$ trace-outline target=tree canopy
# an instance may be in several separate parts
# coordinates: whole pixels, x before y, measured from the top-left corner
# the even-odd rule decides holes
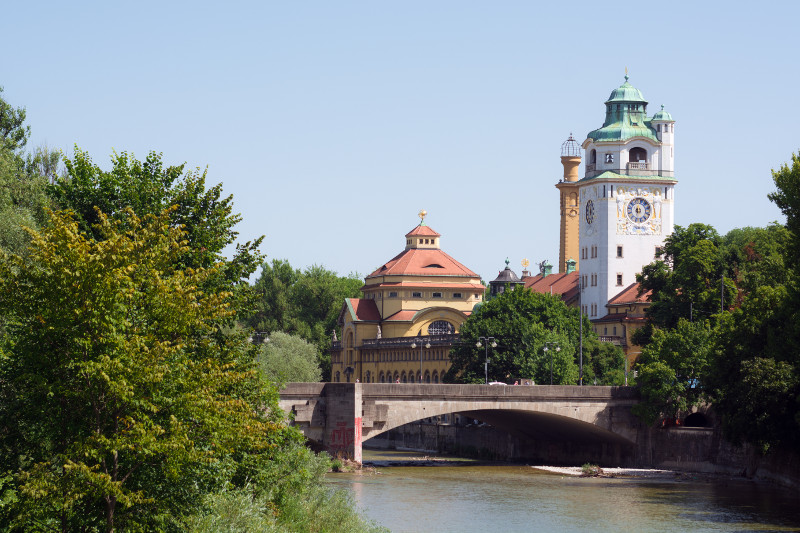
[[[687,413],[702,399],[707,400],[719,417],[726,437],[735,442],[748,442],[764,453],[777,446],[796,447],[800,442],[800,317],[800,301],[798,260],[800,219],[800,160],[793,154],[792,162],[772,172],[777,191],[768,195],[787,216],[786,226],[775,223],[765,228],[740,228],[720,237],[709,225],[693,224],[685,229],[679,228],[667,239],[663,259],[645,267],[641,278],[643,290],[651,289],[653,304],[648,315],[648,325],[638,339],[646,344],[637,366],[643,399],[638,412],[648,423],[661,416],[671,417]],[[694,303],[692,313],[686,313],[689,302]]]
[[[314,265],[302,271],[295,269],[285,260],[274,260],[263,264],[261,273],[254,285],[254,311],[243,321],[247,326],[268,336],[273,332],[280,331],[297,335],[316,346],[323,379],[330,379],[330,357],[331,335],[334,330],[344,299],[358,297],[363,282],[357,274],[341,277],[319,265]]]
[[[476,346],[480,337],[495,337],[498,347],[488,347],[488,380],[508,381],[519,379],[533,379],[536,383],[549,384],[551,363],[554,384],[577,384],[579,377],[579,322],[581,318],[578,309],[568,307],[559,297],[532,292],[528,289],[518,288],[506,291],[482,304],[460,328],[460,343],[451,352],[451,366],[444,378],[445,382],[483,383],[486,348]],[[584,382],[592,382],[596,377],[601,384],[622,384],[624,373],[624,356],[619,348],[601,344],[584,315],[584,358]]]
[[[321,378],[321,371],[319,367],[316,347],[298,336],[287,334],[280,331],[275,331],[261,344],[258,359],[260,370],[268,381],[277,383],[298,382],[318,382]]]
[[[203,494],[230,483],[260,476],[262,467],[277,451],[299,441],[299,435],[284,425],[275,390],[262,387],[254,366],[253,349],[244,335],[223,335],[219,325],[233,313],[230,292],[209,293],[199,289],[215,270],[187,268],[177,260],[186,253],[185,231],[169,226],[170,212],[140,218],[128,209],[124,222],[98,214],[97,239],[87,238],[69,214],[55,213],[48,228],[34,236],[29,256],[5,256],[0,263],[0,309],[8,319],[0,377],[0,461],[4,472],[14,472],[17,494],[11,525],[28,530],[33,524],[64,531],[98,528],[113,530],[161,529],[195,509]]]

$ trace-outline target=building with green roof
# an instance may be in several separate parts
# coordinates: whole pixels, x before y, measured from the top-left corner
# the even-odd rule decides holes
[[[652,262],[667,236],[672,233],[674,222],[674,188],[676,184],[674,169],[674,119],[663,107],[650,118],[647,114],[648,103],[640,91],[629,83],[627,74],[624,83],[612,91],[605,104],[605,119],[601,127],[588,133],[581,146],[585,152],[585,171],[583,177],[574,183],[578,194],[579,226],[578,230],[580,298],[581,309],[594,323],[604,324],[613,318],[608,303],[636,283],[636,274],[641,272],[643,266]],[[623,330],[628,326],[620,321],[620,326]],[[626,338],[626,331],[621,331],[621,337]],[[562,188],[569,184],[559,183]]]

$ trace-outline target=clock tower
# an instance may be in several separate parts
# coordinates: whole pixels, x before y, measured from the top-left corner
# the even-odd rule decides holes
[[[674,228],[674,187],[677,182],[674,176],[674,120],[663,108],[651,117],[647,116],[647,102],[640,91],[629,84],[627,74],[624,83],[612,92],[606,103],[605,120],[602,127],[590,132],[582,145],[586,155],[585,176],[577,182],[580,208],[579,230],[580,280],[582,285],[581,308],[592,321],[605,316],[608,301],[636,281],[635,277],[642,267],[654,260],[656,252]]]

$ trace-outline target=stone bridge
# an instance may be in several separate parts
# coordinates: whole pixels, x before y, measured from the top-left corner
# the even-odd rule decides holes
[[[458,413],[485,423],[520,438],[549,443],[550,447],[576,444],[581,447],[608,450],[604,456],[622,465],[647,462],[641,455],[642,426],[629,410],[639,400],[635,390],[627,387],[579,386],[502,386],[480,385],[324,383],[289,383],[280,393],[280,407],[293,415],[294,424],[301,429],[307,438],[333,454],[342,453],[358,462],[362,460],[362,442],[394,428],[419,420],[440,415]]]

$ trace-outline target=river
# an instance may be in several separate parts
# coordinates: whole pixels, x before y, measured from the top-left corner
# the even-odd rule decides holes
[[[547,532],[686,532],[800,531],[800,495],[788,489],[742,479],[696,475],[683,475],[672,478],[581,478],[543,472],[524,465],[490,465],[474,463],[456,466],[379,466],[374,474],[332,474],[329,479],[336,485],[351,491],[357,504],[369,518],[397,533],[410,532],[439,532],[480,533],[536,531]],[[364,461],[394,461],[421,455],[401,452],[365,450]]]

